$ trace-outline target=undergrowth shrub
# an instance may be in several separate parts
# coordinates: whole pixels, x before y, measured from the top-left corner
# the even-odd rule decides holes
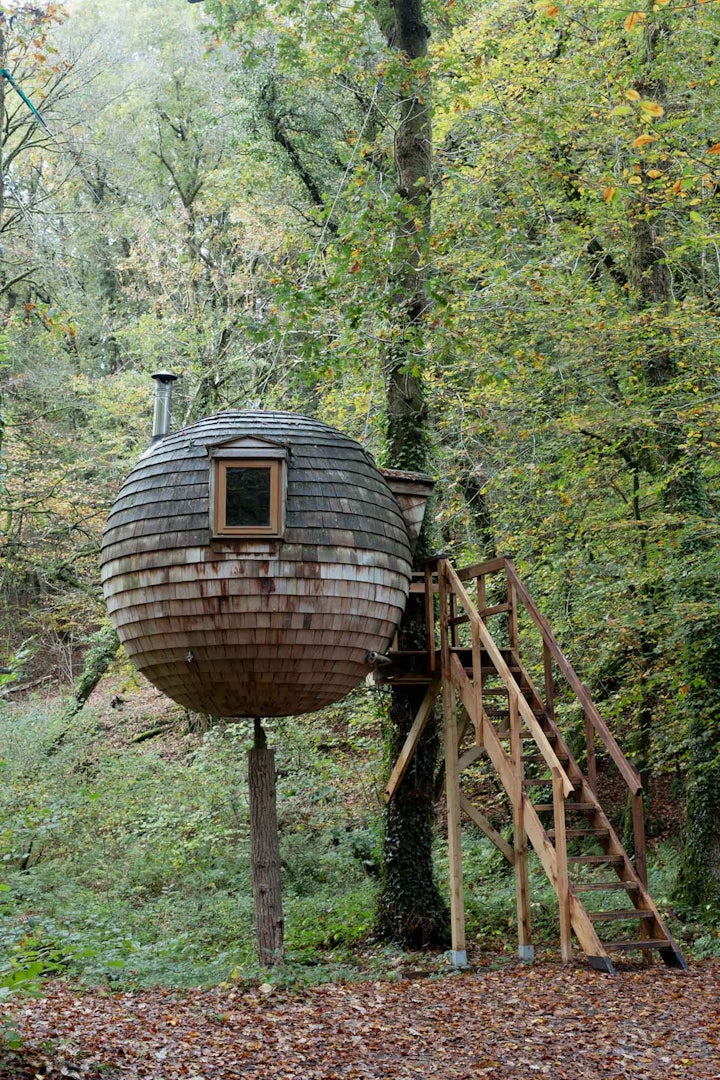
[[[0,706],[0,742],[6,782],[0,795],[5,886],[0,950],[33,972],[143,985],[190,985],[214,982],[256,970],[249,851],[246,750],[251,741],[250,725],[241,722],[216,726],[175,740],[173,754],[166,754],[160,738],[136,744],[111,740],[102,718],[86,707],[58,746],[55,736],[64,712],[39,703],[30,706]],[[371,751],[376,707],[363,693],[351,707],[306,720],[270,721],[267,727],[277,753],[279,814],[288,951],[298,960],[318,964],[327,950],[350,950],[371,928],[374,910],[374,872],[379,844],[379,805],[374,788],[379,772]],[[356,743],[364,743],[361,761]]]
[[[0,999],[14,990],[35,989],[48,974],[116,984],[188,986],[268,976],[257,964],[254,942],[245,751],[252,741],[251,723],[240,722],[189,731],[182,725],[168,745],[161,737],[133,744],[131,731],[124,740],[104,717],[87,708],[77,716],[59,748],[55,738],[64,710],[39,703],[25,705],[0,704],[0,848],[4,868],[0,912]],[[368,957],[385,955],[372,939],[381,844],[380,786],[382,750],[377,700],[359,692],[349,701],[314,717],[269,721],[266,728],[276,751],[287,962],[284,972],[271,977],[290,983],[347,977],[350,972],[368,971]],[[498,851],[469,825],[463,835],[467,938],[484,949],[516,951],[516,914],[513,870]],[[537,945],[558,948],[557,901],[534,855],[529,866],[533,932]],[[673,916],[672,891],[679,864],[676,848],[660,844],[650,862],[650,889],[662,911]],[[685,947],[695,947],[700,957],[720,953],[718,926],[709,918],[671,925]],[[437,876],[447,897],[447,847],[441,834],[436,841]]]

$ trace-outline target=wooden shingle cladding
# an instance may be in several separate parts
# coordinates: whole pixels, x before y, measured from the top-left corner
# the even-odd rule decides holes
[[[236,411],[209,417],[156,443],[141,458],[118,494],[104,533],[101,560],[103,585],[111,618],[132,661],[157,687],[188,708],[223,716],[295,714],[315,710],[342,697],[368,674],[368,652],[384,652],[405,607],[411,575],[409,535],[400,507],[379,470],[360,445],[316,420],[281,412]],[[210,525],[210,480],[218,452],[242,455],[243,440],[282,446],[286,488],[281,537],[219,535]]]
[[[428,500],[434,488],[434,480],[430,475],[389,469],[381,469],[383,476],[398,502],[407,527],[411,546],[413,550],[420,534]]]

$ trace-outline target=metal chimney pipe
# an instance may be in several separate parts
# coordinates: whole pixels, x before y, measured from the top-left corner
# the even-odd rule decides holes
[[[171,417],[171,404],[172,384],[179,377],[165,370],[151,375],[156,382],[153,419],[152,444],[162,439],[169,433]]]

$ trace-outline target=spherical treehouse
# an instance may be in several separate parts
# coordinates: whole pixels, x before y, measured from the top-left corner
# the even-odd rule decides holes
[[[313,711],[337,700],[362,681],[372,666],[372,655],[386,651],[406,604],[411,578],[411,548],[431,485],[425,477],[381,472],[360,444],[318,421],[291,413],[251,411],[223,412],[156,440],[128,476],[115,502],[103,536],[101,563],[103,586],[111,618],[134,665],[159,689],[187,708],[223,716],[281,716]]]

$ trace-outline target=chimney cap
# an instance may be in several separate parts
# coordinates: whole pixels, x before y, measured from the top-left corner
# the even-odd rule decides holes
[[[163,384],[167,384],[177,380],[179,377],[171,372],[161,371],[153,374],[151,378]]]

